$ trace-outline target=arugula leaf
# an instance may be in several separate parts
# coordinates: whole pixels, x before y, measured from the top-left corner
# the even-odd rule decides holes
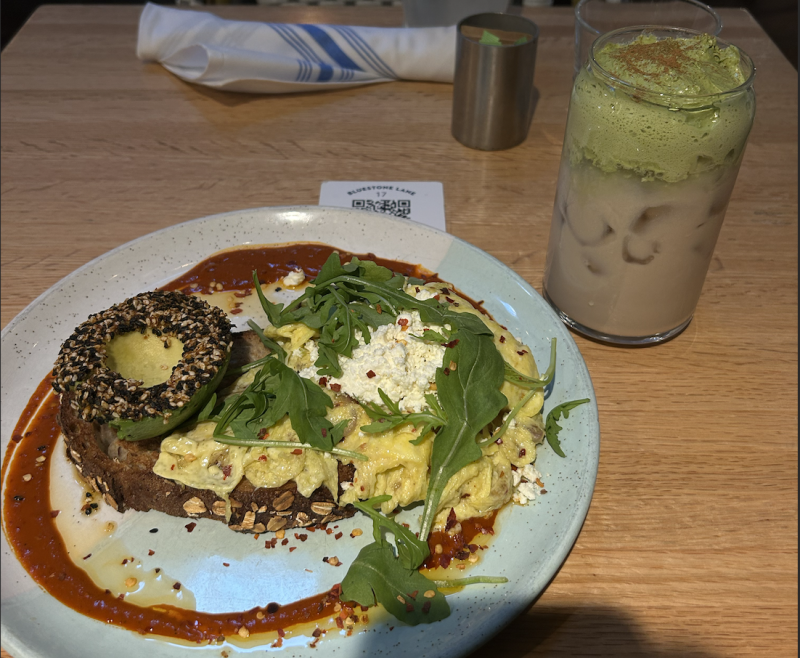
[[[361,431],[368,433],[378,433],[391,430],[400,425],[410,423],[415,427],[421,427],[419,438],[411,442],[417,444],[432,430],[445,424],[446,420],[442,417],[442,413],[435,396],[429,394],[425,396],[432,411],[407,414],[403,413],[397,402],[393,402],[380,387],[378,392],[388,411],[384,411],[382,407],[376,403],[361,403],[362,407],[370,418],[376,422],[360,427]]]
[[[371,518],[373,522],[373,534],[377,543],[386,543],[383,534],[384,530],[394,535],[399,560],[406,569],[418,569],[429,555],[429,547],[427,543],[418,539],[412,531],[394,520],[382,514],[374,508],[378,505],[391,499],[391,495],[382,495],[363,501],[357,501],[352,504]]]
[[[236,439],[256,441],[260,430],[271,427],[288,413],[293,429],[302,443],[321,451],[331,451],[337,439],[341,438],[342,427],[335,427],[326,417],[327,410],[333,406],[331,399],[315,382],[301,377],[293,370],[274,357],[265,362],[253,381],[240,395],[229,397],[221,412],[213,434],[216,440],[223,442],[231,438],[226,432],[229,427]]]
[[[280,344],[267,337],[264,333],[261,327],[252,320],[248,320],[247,324],[257,335],[262,343],[270,352],[269,356],[274,356],[279,359],[281,363],[285,363],[287,357],[287,353]]]
[[[475,439],[480,431],[507,405],[507,399],[500,391],[504,375],[504,361],[494,344],[492,334],[478,334],[461,327],[452,342],[453,346],[446,349],[443,363],[456,363],[456,368],[438,368],[436,376],[437,391],[440,405],[448,421],[435,437],[432,450],[429,483],[421,523],[419,539],[425,541],[431,529],[441,496],[447,483],[456,472],[466,465],[480,458],[482,452]],[[470,315],[484,326],[480,319]]]
[[[263,309],[272,325],[277,327],[281,326],[280,321],[280,315],[283,308],[283,304],[274,304],[268,300],[264,294],[257,276],[257,271],[253,270],[253,278],[254,286]]]
[[[398,619],[412,626],[439,621],[449,616],[450,608],[445,598],[431,581],[415,569],[406,568],[395,556],[391,544],[375,542],[364,547],[350,567],[341,584],[341,599],[354,601],[365,607],[379,603],[385,607],[387,611]],[[434,593],[430,598],[426,598],[425,593]]]
[[[569,417],[569,411],[574,408],[582,404],[590,402],[589,398],[564,403],[553,408],[547,415],[545,429],[545,433],[548,443],[555,453],[561,457],[566,456],[562,450],[558,439],[558,435],[562,427],[556,423],[561,418],[562,414],[565,419]]]
[[[554,336],[551,341],[551,347],[550,362],[547,369],[541,379],[532,378],[518,371],[506,362],[504,366],[504,376],[506,380],[522,388],[533,390],[544,388],[552,382],[555,374],[556,362],[556,350],[557,340]]]

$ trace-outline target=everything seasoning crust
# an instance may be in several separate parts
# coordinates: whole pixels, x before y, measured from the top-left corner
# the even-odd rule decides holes
[[[118,419],[137,420],[162,416],[168,418],[176,410],[188,403],[194,393],[212,380],[224,365],[232,345],[231,324],[224,311],[200,299],[177,292],[155,291],[140,294],[91,317],[77,328],[62,346],[53,370],[53,388],[59,393],[73,392],[70,403],[77,414],[85,421],[103,423]],[[133,332],[144,333],[148,328],[164,342],[173,337],[182,342],[185,350],[167,382],[147,388],[138,380],[125,378],[105,366],[106,344],[116,336]]]

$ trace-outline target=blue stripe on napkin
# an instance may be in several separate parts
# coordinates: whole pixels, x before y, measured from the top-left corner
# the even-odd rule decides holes
[[[396,79],[399,77],[380,57],[362,37],[349,26],[329,26],[340,34],[361,56],[373,69],[377,73],[383,77]]]
[[[310,24],[300,24],[299,27],[305,30],[325,51],[331,58],[335,62],[343,69],[341,78],[343,80],[348,70],[348,78],[352,76],[352,71],[363,71],[339,46],[327,32],[316,25]]]
[[[312,62],[318,59],[311,48],[297,35],[292,32],[288,25],[282,24],[271,23],[267,24],[272,28],[297,52],[301,55],[301,59],[297,59],[300,67],[297,79],[298,82],[304,82],[309,80],[313,69]]]

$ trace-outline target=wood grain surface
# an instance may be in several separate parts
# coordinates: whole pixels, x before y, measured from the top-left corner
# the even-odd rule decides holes
[[[757,117],[695,319],[682,335],[659,347],[620,350],[575,336],[593,378],[600,411],[602,450],[595,494],[585,525],[568,559],[541,598],[473,656],[650,656],[661,657],[797,656],[797,73],[745,10],[723,10],[723,37],[749,52],[757,65]],[[185,84],[155,64],[143,64],[134,57],[139,6],[44,6],[2,53],[2,326],[58,280],[94,258],[136,237],[197,217],[241,208],[316,203],[324,180],[436,180],[444,183],[448,230],[500,259],[540,290],[571,81],[573,18],[570,8],[525,9],[541,28],[535,83],[540,94],[527,142],[506,152],[481,152],[463,147],[450,136],[452,86],[448,84],[396,82],[322,93],[261,96],[217,92]],[[218,7],[222,17],[257,20],[397,26],[402,20],[400,8],[318,7]]]

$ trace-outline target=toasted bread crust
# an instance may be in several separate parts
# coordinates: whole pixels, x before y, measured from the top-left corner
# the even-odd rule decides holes
[[[161,437],[137,442],[119,440],[111,427],[81,419],[71,403],[72,392],[62,394],[58,421],[65,438],[67,456],[91,487],[102,494],[106,502],[120,513],[128,509],[140,511],[157,510],[176,517],[208,518],[226,522],[225,501],[212,491],[193,488],[158,476],[152,471],[160,452]],[[328,488],[322,485],[307,498],[298,493],[295,482],[291,481],[277,488],[256,488],[244,477],[230,495],[232,514],[226,524],[235,531],[260,533],[327,523],[353,516],[355,507],[337,507]],[[254,332],[235,333],[231,361],[232,366],[257,359],[266,353]],[[339,482],[351,481],[355,472],[352,465],[339,464]]]

